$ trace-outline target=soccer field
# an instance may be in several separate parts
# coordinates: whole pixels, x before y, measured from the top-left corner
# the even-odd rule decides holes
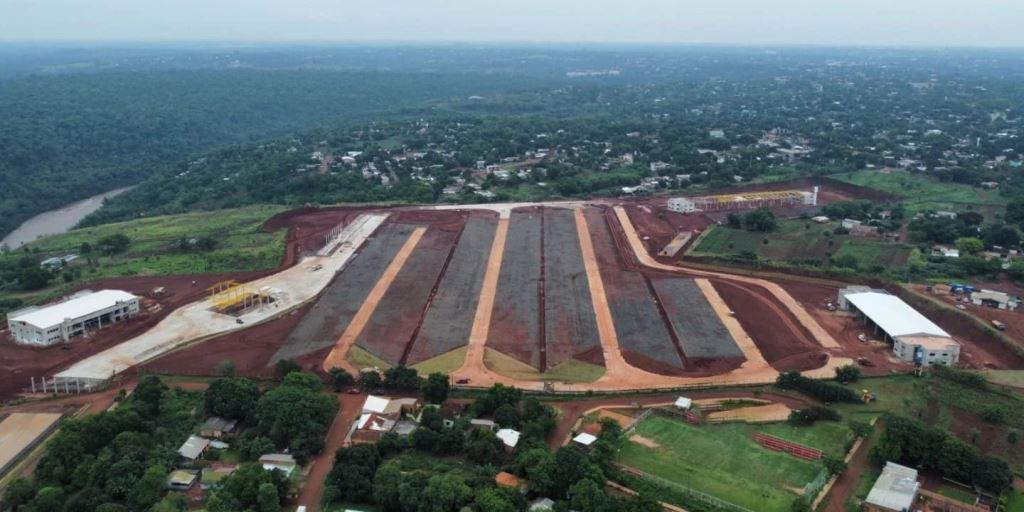
[[[829,455],[842,450],[842,441],[835,447],[834,440],[844,435],[845,425],[829,424],[819,432],[816,427],[797,429],[807,433],[785,435],[790,427],[785,425],[759,426],[740,424],[694,426],[669,418],[652,416],[637,425],[635,433],[660,446],[654,447],[628,441],[620,452],[619,462],[647,473],[753,510],[762,511],[788,511],[797,496],[796,492],[817,477],[822,468],[821,464],[801,460],[786,454],[767,450],[752,440],[751,433],[760,431],[798,441],[815,440]]]

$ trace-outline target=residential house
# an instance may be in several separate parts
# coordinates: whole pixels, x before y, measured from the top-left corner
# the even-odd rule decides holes
[[[203,456],[209,446],[210,442],[208,439],[194,435],[189,437],[183,445],[178,449],[178,453],[184,462],[190,463],[194,462]]]
[[[290,476],[297,466],[297,464],[293,456],[289,454],[284,454],[279,453],[275,454],[267,454],[260,457],[259,462],[265,470],[278,470],[283,472],[286,476]]]
[[[577,445],[584,448],[590,448],[597,439],[595,435],[586,432],[582,432],[573,438],[572,442]]]
[[[226,434],[230,434],[234,431],[237,421],[215,416],[207,419],[200,428],[200,436],[208,438],[219,438]]]
[[[504,445],[506,451],[510,452],[514,450],[518,443],[521,435],[518,431],[511,429],[504,428],[497,431],[496,436]]]
[[[166,482],[167,489],[177,491],[188,491],[194,484],[197,478],[198,471],[174,470],[168,476]]]

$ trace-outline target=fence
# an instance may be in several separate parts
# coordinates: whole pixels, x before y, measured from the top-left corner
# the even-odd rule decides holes
[[[755,433],[753,437],[755,441],[769,449],[777,451],[782,451],[799,458],[811,461],[817,461],[823,459],[823,453],[819,450],[788,441],[772,436],[761,433]]]
[[[690,498],[703,504],[711,506],[719,510],[730,512],[754,512],[747,508],[721,499],[696,490],[682,484],[649,474],[634,468],[627,466],[616,464],[616,466],[624,472],[631,475],[642,478],[657,485],[678,491],[686,495]]]
[[[818,494],[824,487],[830,478],[830,474],[826,469],[822,469],[814,480],[805,485],[803,496],[810,502],[814,502],[814,501]]]

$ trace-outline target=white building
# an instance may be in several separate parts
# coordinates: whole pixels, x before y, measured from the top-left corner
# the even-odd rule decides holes
[[[897,297],[880,290],[874,290],[861,286],[853,286],[840,290],[838,300],[840,309],[855,311],[863,315],[865,323],[872,322],[876,334],[880,333],[893,342],[893,353],[902,361],[915,363],[921,366],[930,366],[935,364],[952,365],[959,361],[960,345],[952,336]]]
[[[690,199],[683,197],[679,197],[677,198],[670,198],[668,201],[668,209],[671,211],[683,213],[693,213],[697,211],[695,203]]]
[[[104,290],[96,292],[83,292],[65,301],[46,306],[27,308],[8,314],[8,327],[16,342],[29,345],[48,346],[83,334],[87,331],[99,329],[107,325],[124,320],[136,315],[139,311],[139,298],[127,292],[118,290]]]
[[[887,462],[881,474],[870,491],[865,501],[865,509],[874,512],[886,511],[897,512],[912,510],[919,487],[917,479],[919,473],[915,470],[892,462]]]
[[[1016,310],[1019,304],[1017,298],[1011,296],[1006,293],[992,290],[983,289],[971,293],[970,297],[973,304],[983,306],[1006,310]]]

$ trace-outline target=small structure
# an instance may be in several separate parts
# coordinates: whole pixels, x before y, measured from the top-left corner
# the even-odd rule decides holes
[[[122,290],[103,290],[97,292],[85,291],[75,295],[67,300],[46,306],[25,308],[8,314],[8,328],[17,343],[39,346],[49,346],[84,334],[89,330],[96,330],[113,323],[123,321],[139,313],[139,298]]]
[[[678,409],[686,411],[692,408],[692,399],[686,398],[687,397],[678,396],[673,404],[673,406]]]
[[[200,428],[200,436],[208,438],[219,438],[234,431],[237,421],[215,416],[207,419]]]
[[[496,437],[501,440],[505,447],[506,451],[510,451],[514,450],[518,443],[521,435],[518,431],[511,429],[504,428],[497,431]]]
[[[523,487],[523,483],[521,479],[515,475],[507,472],[501,471],[495,477],[495,482],[497,486],[506,488],[519,489]]]
[[[364,444],[375,443],[381,439],[385,433],[391,432],[397,423],[398,415],[389,415],[381,413],[367,413],[363,412],[359,418],[351,435],[351,442],[354,444]]]
[[[399,398],[395,399],[373,395],[369,395],[366,400],[363,406],[363,412],[367,413],[388,414],[386,415],[396,414],[401,415],[410,414],[414,414],[419,411],[422,406],[422,402],[415,398]]]
[[[971,293],[971,302],[976,305],[1005,310],[1016,310],[1019,304],[1018,299],[1003,292],[984,289]]]
[[[546,497],[542,497],[534,500],[530,503],[528,509],[530,512],[539,511],[544,511],[553,510],[555,503],[552,499]]]
[[[820,216],[815,216],[811,218],[812,221],[819,224],[823,224],[829,222],[829,217],[822,215],[818,215]]]
[[[893,353],[905,362],[912,362],[920,366],[930,366],[936,364],[953,365],[959,360],[960,344],[945,331],[900,299],[882,290],[875,290],[862,286],[853,286],[839,290],[838,303],[841,309],[854,311],[862,315],[865,323],[872,323],[876,334],[882,334],[893,343]]]
[[[202,470],[200,478],[200,485],[201,489],[206,490],[219,486],[223,480],[238,468],[234,465],[225,466],[206,468]]]
[[[40,267],[49,270],[59,269],[69,263],[79,258],[78,254],[66,254],[68,255],[52,257],[45,259],[40,262]]]
[[[297,466],[297,464],[293,456],[288,454],[275,453],[277,454],[267,454],[260,457],[259,461],[266,471],[277,470],[282,472],[289,477]]]
[[[169,490],[180,491],[188,491],[193,485],[197,478],[198,472],[194,471],[176,470],[169,474],[166,482],[166,486]]]
[[[572,442],[580,446],[585,448],[589,448],[598,438],[594,435],[586,432],[582,432],[573,438]]]
[[[846,218],[841,221],[841,227],[847,230],[851,230],[858,226],[862,225],[862,222],[858,220]]]
[[[190,463],[195,461],[198,459],[205,453],[209,446],[210,442],[209,440],[199,436],[191,435],[186,441],[178,450],[179,456],[185,461]]]
[[[916,470],[888,461],[881,474],[870,491],[864,503],[864,509],[868,512],[899,512],[911,510],[920,486],[917,480],[918,474]]]
[[[485,428],[493,431],[497,429],[497,424],[493,420],[485,419],[471,419],[470,422],[470,429],[476,429]]]

